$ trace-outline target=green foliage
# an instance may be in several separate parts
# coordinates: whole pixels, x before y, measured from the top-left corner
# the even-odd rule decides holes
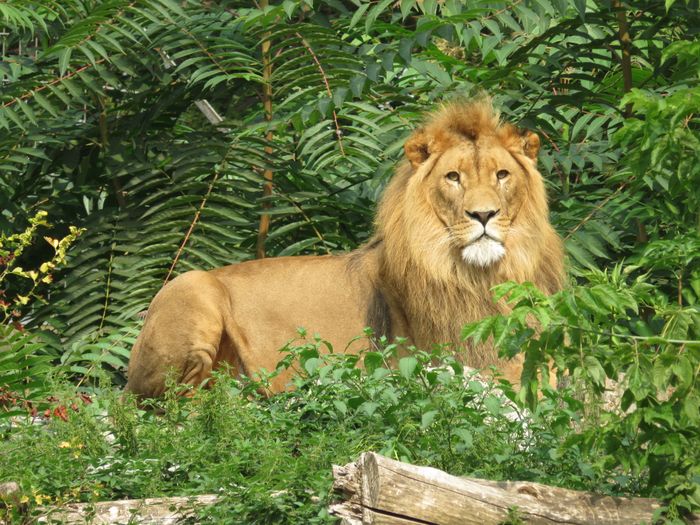
[[[218,266],[251,257],[262,204],[268,205],[274,224],[266,245],[268,254],[325,253],[353,248],[368,237],[372,206],[400,155],[402,141],[422,110],[455,93],[490,89],[507,118],[540,131],[547,149],[540,161],[554,193],[554,218],[577,265],[588,267],[629,253],[640,220],[651,236],[667,231],[654,225],[657,215],[675,207],[693,216],[692,189],[697,171],[691,154],[696,123],[691,94],[697,89],[697,45],[683,33],[699,23],[697,11],[687,3],[648,2],[633,16],[634,44],[633,78],[646,89],[625,99],[643,114],[656,103],[660,119],[624,119],[617,108],[621,87],[615,14],[608,4],[558,1],[516,2],[506,8],[487,2],[403,2],[355,3],[283,1],[261,10],[237,1],[208,4],[163,0],[98,2],[92,6],[73,0],[66,2],[4,2],[0,17],[9,35],[4,38],[6,58],[0,65],[4,85],[0,101],[0,199],[3,209],[0,228],[10,231],[32,206],[42,202],[60,230],[73,223],[86,228],[49,307],[36,311],[35,324],[47,323],[62,336],[56,351],[83,354],[102,337],[122,338],[162,283],[181,271]],[[629,178],[630,170],[650,167],[645,157],[668,143],[682,163]],[[261,41],[270,38],[272,120],[268,123],[260,98],[264,79]],[[206,98],[224,119],[211,125],[193,103]],[[273,195],[261,200],[262,173],[268,168],[274,175]],[[658,189],[670,186],[682,200],[660,197]],[[121,361],[129,346],[118,344],[111,361]],[[640,158],[616,164],[627,148]],[[668,162],[656,152],[653,162]],[[640,194],[641,185],[655,184]]]
[[[700,364],[700,312],[696,306],[686,307],[668,304],[659,289],[648,282],[649,275],[629,276],[630,270],[617,265],[611,272],[594,271],[585,276],[588,281],[548,297],[528,283],[521,285],[509,283],[496,287],[496,298],[508,300],[513,309],[509,315],[492,317],[465,327],[464,335],[478,342],[492,337],[504,355],[524,354],[525,362],[519,399],[535,408],[540,377],[549,377],[548,368],[551,364],[584,395],[586,411],[577,431],[566,437],[566,446],[597,458],[590,466],[600,476],[613,473],[618,490],[625,490],[633,480],[644,493],[666,499],[674,512],[696,510],[700,502],[700,456],[696,445],[700,437],[700,386],[697,375]],[[613,391],[612,399],[603,399],[606,389]]]
[[[361,451],[372,450],[397,458],[436,466],[455,474],[504,479],[535,479],[562,486],[588,488],[599,485],[605,476],[586,468],[595,459],[563,446],[563,438],[574,431],[568,423],[576,418],[582,404],[567,394],[555,399],[551,390],[534,412],[522,411],[508,399],[516,395],[506,383],[499,388],[474,378],[450,354],[418,352],[410,357],[397,357],[393,343],[359,356],[324,354],[328,344],[317,339],[286,348],[290,352],[278,371],[289,365],[298,368],[294,390],[268,398],[259,396],[270,377],[241,382],[221,374],[209,390],[198,390],[191,399],[183,399],[173,390],[155,405],[160,413],[140,411],[130,399],[122,399],[111,390],[94,391],[89,404],[74,386],[59,387],[52,415],[43,425],[27,424],[5,429],[6,437],[0,444],[0,452],[7,460],[0,463],[0,479],[12,478],[20,482],[25,509],[8,508],[16,521],[36,519],[40,503],[60,504],[120,498],[217,493],[223,498],[215,507],[202,510],[197,522],[219,523],[234,515],[241,523],[332,523],[326,510],[331,499],[331,465],[352,462]]]
[[[47,214],[44,210],[29,218],[29,225],[24,232],[7,235],[0,231],[0,307],[2,311],[2,318],[0,322],[6,323],[12,319],[18,328],[22,328],[21,317],[28,309],[30,301],[42,299],[38,292],[39,287],[53,282],[53,273],[59,265],[64,264],[67,250],[83,231],[71,226],[69,234],[62,239],[44,238],[53,249],[53,256],[47,260],[39,261],[34,268],[24,268],[20,266],[23,253],[34,244],[37,232],[41,227],[46,228],[51,226],[46,220]],[[22,281],[19,285],[13,281]]]
[[[45,352],[45,343],[31,335],[20,331],[11,326],[0,325],[0,421],[18,415],[35,414],[45,406],[46,397],[50,391],[46,384],[46,378],[51,369],[51,362],[56,357]]]
[[[367,372],[356,370],[352,358],[316,355],[315,344],[297,352],[302,378],[298,393],[253,403],[233,398],[241,387],[222,381],[222,388],[198,394],[200,415],[180,421],[189,404],[169,400],[166,421],[179,421],[185,432],[106,398],[80,412],[86,421],[51,422],[73,436],[57,442],[35,427],[11,438],[34,440],[26,449],[57,461],[75,449],[55,444],[72,443],[80,426],[112,432],[118,444],[94,443],[94,449],[120,457],[116,473],[145,472],[143,479],[124,474],[124,487],[94,488],[86,471],[61,464],[54,485],[45,486],[49,463],[37,466],[31,487],[68,498],[69,479],[80,479],[77,499],[218,489],[202,481],[178,486],[185,474],[161,477],[181,449],[197,459],[204,481],[227,468],[240,477],[228,500],[243,516],[284,516],[307,522],[319,508],[301,486],[302,473],[325,502],[329,461],[346,461],[359,450],[371,447],[405,459],[493,477],[510,476],[620,493],[655,494],[669,502],[669,516],[697,506],[700,163],[697,162],[700,64],[697,1],[647,0],[624,4],[632,62],[626,71],[620,42],[618,9],[612,1],[526,0],[513,2],[284,0],[260,9],[255,2],[11,0],[0,3],[0,300],[4,301],[0,340],[0,403],[3,408],[31,410],[43,396],[48,359],[83,388],[97,389],[105,381],[121,385],[141,313],[164,282],[189,269],[206,269],[253,257],[262,212],[273,217],[265,247],[269,255],[331,253],[354,248],[369,237],[373,207],[422,111],[456,94],[491,92],[505,119],[539,132],[544,147],[538,160],[550,192],[551,218],[567,245],[571,288],[548,299],[527,285],[503,285],[497,293],[515,305],[513,315],[485,320],[464,329],[475,340],[494,337],[504,355],[525,354],[525,386],[517,395],[504,386],[508,396],[533,410],[532,433],[517,433],[488,389],[447,377],[460,377],[460,364],[443,359],[441,369],[429,370],[430,355],[421,352],[386,367],[389,355],[372,351],[361,358]],[[194,421],[219,437],[224,428],[249,430],[226,438],[244,451],[218,469],[203,451]],[[549,392],[537,403],[536,387],[551,361],[567,373],[579,398]],[[288,454],[289,443],[257,437],[264,421],[274,437],[285,428],[320,458],[313,468]],[[301,469],[284,497],[260,481],[272,470],[270,460]],[[597,400],[610,380],[622,379],[619,411],[604,411]],[[40,225],[49,238],[74,242],[67,257],[61,240],[40,248],[28,240]],[[243,423],[214,413],[205,416],[207,395],[242,417]],[[261,197],[265,171],[274,175],[271,196]],[[102,403],[110,408],[113,420],[90,416]],[[171,448],[160,448],[159,440],[177,436]],[[7,325],[9,318],[26,326],[21,333]],[[221,115],[201,113],[203,100]],[[271,468],[247,471],[257,461]],[[52,226],[36,210],[47,210]]]
[[[33,268],[24,266],[24,252],[34,247],[36,235],[40,228],[48,228],[47,215],[43,210],[29,219],[29,225],[23,232],[10,235],[0,233],[0,419],[23,413],[36,413],[47,393],[45,378],[50,369],[50,363],[56,356],[45,350],[46,343],[35,336],[24,331],[23,317],[35,301],[44,299],[38,294],[41,288],[52,282],[54,271],[65,262],[67,249],[83,231],[71,226],[69,234],[60,240],[48,237],[43,237],[53,250],[53,255],[47,259],[43,258],[33,264]]]

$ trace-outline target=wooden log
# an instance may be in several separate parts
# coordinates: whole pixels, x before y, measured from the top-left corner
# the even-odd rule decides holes
[[[525,482],[496,482],[472,478],[457,477],[433,468],[416,466],[392,460],[371,452],[362,454],[357,462],[342,466],[333,466],[334,489],[345,501],[330,506],[330,513],[340,518],[343,525],[488,525],[509,522],[516,516],[525,524],[551,524],[626,525],[653,522],[653,513],[662,506],[659,501],[646,498],[613,497]],[[700,517],[692,515],[690,523],[700,524]]]
[[[188,497],[170,497],[113,501],[79,504],[69,504],[62,507],[56,507],[46,510],[36,519],[37,523],[81,524],[88,523],[96,525],[122,523],[155,524],[163,525],[181,523],[187,518],[193,518],[196,508],[214,504],[219,498],[215,495],[201,495]]]
[[[8,481],[0,483],[0,507],[11,505],[15,505],[19,504],[19,500],[20,488],[18,483],[13,481]]]

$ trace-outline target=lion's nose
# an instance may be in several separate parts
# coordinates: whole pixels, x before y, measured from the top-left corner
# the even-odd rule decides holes
[[[486,226],[487,222],[501,210],[488,210],[486,211],[466,211],[465,213],[470,217],[482,223],[482,225]]]

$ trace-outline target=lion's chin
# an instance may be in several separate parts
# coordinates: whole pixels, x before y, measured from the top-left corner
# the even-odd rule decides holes
[[[490,238],[482,237],[461,250],[462,258],[468,264],[481,267],[487,267],[499,261],[505,254],[505,249],[502,243],[496,241]]]

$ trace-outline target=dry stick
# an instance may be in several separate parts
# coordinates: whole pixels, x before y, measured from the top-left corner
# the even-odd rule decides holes
[[[26,100],[34,96],[35,94],[63,81],[71,78],[90,68],[107,61],[103,58],[90,64],[87,64],[64,76],[61,76],[35,89],[29,91],[20,97],[16,97],[2,105],[0,109],[3,109],[12,105],[20,101]]]
[[[329,98],[332,98],[332,94],[328,80],[324,70],[317,56],[306,40],[297,31],[296,35],[301,41],[304,46],[311,55],[319,70],[325,85],[327,94]],[[342,141],[342,134],[335,109],[334,108],[333,113],[334,122],[336,129],[336,134],[339,146],[342,156],[345,156],[345,153]]]
[[[616,196],[623,190],[627,183],[622,183],[616,190],[602,201],[583,219],[564,237],[564,241],[568,240],[574,233],[584,225],[604,206],[612,199]]]
[[[219,172],[217,171],[209,185],[208,189],[199,206],[184,238],[178,250],[164,281],[163,285],[167,284],[184,249],[197,223],[208,198],[212,191],[213,187],[219,176]]]
[[[270,53],[271,42],[270,41],[270,32],[265,32],[262,44],[263,78],[263,90],[262,94],[265,119],[269,124],[272,120],[272,86],[271,82],[272,68]],[[263,210],[260,219],[256,249],[256,258],[261,259],[265,257],[265,243],[270,227],[270,216],[267,212],[272,204],[267,200],[263,200],[262,206]],[[272,187],[273,173],[270,168],[266,168],[263,174],[264,181],[263,186],[263,199],[271,197],[272,192]],[[270,158],[273,152],[272,146],[270,144],[273,138],[272,130],[269,126],[265,136],[267,144],[264,149],[266,156]],[[260,9],[265,9],[269,4],[268,0],[261,0],[260,5]]]

